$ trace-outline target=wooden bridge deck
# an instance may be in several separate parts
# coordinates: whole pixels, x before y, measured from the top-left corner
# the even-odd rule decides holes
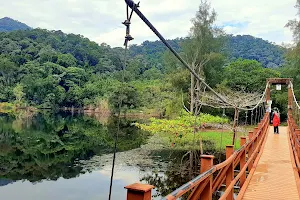
[[[287,127],[279,127],[279,135],[273,133],[273,127],[270,127],[266,140],[265,146],[257,166],[253,175],[248,181],[250,181],[245,193],[243,197],[244,200],[284,200],[300,200],[299,195],[292,163],[291,152],[289,142],[288,140]]]

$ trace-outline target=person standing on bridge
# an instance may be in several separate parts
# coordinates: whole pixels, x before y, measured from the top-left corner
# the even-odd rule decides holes
[[[276,111],[274,111],[273,119],[274,133],[275,135],[276,133],[279,134],[279,132],[280,118],[279,113]]]

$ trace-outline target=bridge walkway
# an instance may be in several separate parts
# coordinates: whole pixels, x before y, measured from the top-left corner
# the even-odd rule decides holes
[[[279,127],[279,134],[273,134],[273,127],[269,127],[268,135],[265,142],[263,151],[257,165],[253,170],[255,170],[252,177],[248,177],[246,184],[248,184],[245,192],[242,199],[247,200],[299,200],[299,192],[297,186],[295,173],[293,167],[292,155],[292,151],[290,146],[287,127]]]

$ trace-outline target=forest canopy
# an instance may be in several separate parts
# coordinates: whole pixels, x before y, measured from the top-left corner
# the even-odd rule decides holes
[[[139,45],[131,45],[129,49],[129,56],[125,68],[124,59],[124,51],[123,47],[113,48],[106,44],[98,44],[81,35],[71,34],[66,34],[61,31],[52,31],[41,29],[32,29],[28,26],[8,18],[4,18],[9,29],[0,31],[0,102],[12,102],[19,106],[32,106],[42,108],[76,107],[103,108],[118,112],[118,98],[123,90],[127,92],[121,95],[124,100],[122,110],[142,110],[148,112],[157,112],[168,115],[178,112],[184,104],[188,107],[190,96],[190,75],[173,56],[166,49],[161,41],[146,41]],[[201,69],[202,76],[213,88],[220,84],[234,90],[241,89],[248,91],[261,91],[266,77],[280,77],[282,73],[289,76],[285,70],[286,60],[284,56],[289,50],[259,38],[247,35],[227,35],[222,29],[217,28],[208,40],[215,46],[201,46],[206,54],[198,55],[197,62]],[[214,24],[205,25],[195,17],[194,23],[198,23],[204,28],[197,30],[190,29],[192,34],[185,38],[179,38],[167,41],[188,61],[193,53],[193,44],[197,46],[197,41],[201,43],[202,38],[196,35],[202,31],[209,33]],[[200,60],[205,61],[205,66],[201,64]],[[247,80],[241,80],[244,75]],[[123,77],[126,84],[122,83]],[[214,19],[214,13],[210,16]],[[243,73],[246,69],[248,74]]]

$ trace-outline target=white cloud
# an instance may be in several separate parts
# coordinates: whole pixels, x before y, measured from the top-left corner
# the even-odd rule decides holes
[[[0,0],[0,17],[8,16],[25,23],[33,27],[61,30],[68,33],[72,33],[81,34],[99,43],[104,42],[112,46],[122,46],[125,34],[125,28],[121,23],[125,18],[125,5],[124,1],[104,0],[12,0]],[[278,43],[287,42],[291,42],[292,38],[291,32],[284,26],[288,20],[295,18],[297,10],[293,7],[297,0],[286,0],[282,1],[266,0],[226,0],[211,0],[212,7],[217,11],[218,15],[217,24],[224,27],[227,32],[233,34],[249,34]],[[141,0],[141,5],[140,9],[167,39],[187,36],[191,25],[190,19],[194,17],[199,5],[200,0]],[[135,40],[131,43],[140,43],[145,40],[156,40],[156,37],[135,14],[132,20],[132,28],[131,33]],[[236,24],[246,24],[244,27]],[[236,22],[231,24],[228,22]]]

